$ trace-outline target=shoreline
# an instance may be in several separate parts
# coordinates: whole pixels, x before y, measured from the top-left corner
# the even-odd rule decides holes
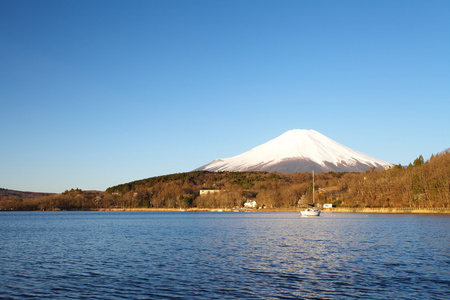
[[[334,208],[329,208],[321,210],[325,213],[329,212],[332,213],[373,213],[394,214],[450,214],[450,209],[446,208],[385,208],[364,208],[360,207],[356,208],[342,207],[338,207]]]
[[[100,208],[98,209],[70,210],[53,209],[45,211],[93,211],[116,212],[126,211],[131,212],[219,212],[251,212],[255,213],[270,212],[277,212],[281,213],[285,212],[294,213],[300,213],[301,208],[274,208],[252,209],[240,209],[218,208],[188,208],[184,209],[176,208]],[[332,208],[327,208],[321,209],[322,213],[361,213],[368,214],[366,213],[379,214],[450,214],[450,208],[379,208],[349,207],[336,207]],[[22,210],[0,210],[1,211],[24,211]],[[31,210],[34,211],[41,211],[39,210]]]
[[[371,213],[394,214],[450,214],[450,209],[446,208],[367,208],[359,207],[355,208],[345,207],[337,207],[335,208],[328,208],[322,209],[322,213]],[[184,209],[176,208],[113,208],[109,209],[99,209],[95,211],[138,211],[146,212],[144,211],[153,212],[297,212],[299,213],[301,209],[297,208],[269,208],[248,210],[244,209],[214,208],[188,208]]]

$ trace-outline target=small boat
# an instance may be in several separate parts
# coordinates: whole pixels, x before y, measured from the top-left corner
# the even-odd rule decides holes
[[[302,216],[320,216],[321,211],[318,209],[314,208],[315,204],[315,199],[314,182],[314,171],[312,171],[313,181],[313,204],[309,205],[313,207],[310,207],[300,211],[301,215]]]
[[[315,208],[307,208],[301,211],[301,216],[320,216],[321,211]]]

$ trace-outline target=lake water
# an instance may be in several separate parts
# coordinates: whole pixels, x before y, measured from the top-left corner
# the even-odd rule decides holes
[[[338,298],[450,299],[450,215],[325,214],[319,217],[301,217],[295,213],[220,213],[162,212],[0,212],[0,299],[46,298],[133,299],[158,299],[177,298],[200,299],[293,298],[334,299]]]

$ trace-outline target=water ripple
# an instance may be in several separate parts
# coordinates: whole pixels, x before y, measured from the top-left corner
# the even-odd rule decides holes
[[[263,213],[254,214],[166,213],[108,213],[104,212],[14,213],[0,213],[0,237],[2,241],[0,249],[0,299],[72,299],[88,298],[93,299],[271,299],[348,299],[357,298],[386,299],[448,299],[450,281],[449,216],[416,216],[374,215],[363,218],[357,215],[343,214],[315,219],[299,218],[297,214]]]

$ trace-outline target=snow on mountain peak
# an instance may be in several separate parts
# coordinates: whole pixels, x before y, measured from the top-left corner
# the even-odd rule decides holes
[[[198,170],[221,171],[254,171],[258,170],[286,172],[287,173],[314,170],[318,172],[323,171],[336,171],[340,170],[355,171],[360,171],[374,167],[381,167],[386,168],[393,165],[384,161],[376,159],[342,145],[314,130],[298,129],[294,129],[286,132],[278,137],[239,155],[233,157],[215,160],[209,164],[199,168]]]

